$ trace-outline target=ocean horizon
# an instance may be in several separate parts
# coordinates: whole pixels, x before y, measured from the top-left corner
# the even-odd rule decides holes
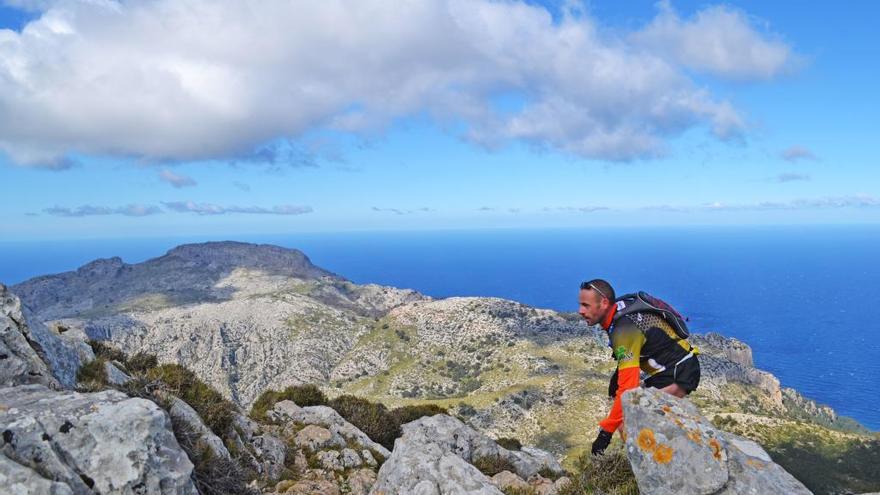
[[[118,256],[130,264],[163,255],[169,249],[183,243],[222,240],[275,244],[303,251],[315,264],[357,283],[374,283],[414,289],[432,297],[471,296],[500,297],[559,311],[577,311],[577,287],[584,279],[603,278],[611,282],[619,295],[642,289],[664,299],[688,316],[693,333],[715,332],[742,340],[752,347],[755,365],[776,375],[784,386],[791,387],[874,430],[880,430],[880,412],[875,406],[880,390],[874,378],[880,374],[880,327],[861,310],[880,301],[880,268],[876,253],[880,244],[880,225],[845,226],[675,227],[319,233],[38,241],[0,241],[0,281],[10,286],[36,276],[71,271],[94,259]]]

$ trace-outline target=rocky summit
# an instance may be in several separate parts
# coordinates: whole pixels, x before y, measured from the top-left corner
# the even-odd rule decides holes
[[[118,258],[96,260],[72,272],[38,277],[2,290],[0,321],[0,428],[4,429],[0,474],[3,484],[49,493],[135,493],[151,487],[165,493],[611,493],[595,475],[596,460],[584,455],[608,406],[607,385],[614,366],[603,333],[584,324],[577,315],[536,308],[503,299],[479,297],[433,299],[411,290],[354,283],[313,265],[302,252],[275,246],[217,242],[181,246],[144,263],[127,264]],[[781,385],[773,375],[755,368],[747,344],[712,333],[691,338],[701,352],[703,379],[697,392],[684,401],[641,391],[627,394],[626,423],[610,449],[624,459],[625,476],[644,493],[762,493],[757,487],[776,487],[789,493],[828,493],[877,491],[880,481],[859,463],[878,457],[877,438],[859,425]],[[129,447],[130,466],[113,459],[104,446],[127,428],[150,452]],[[62,427],[79,435],[87,433],[98,437],[57,436]],[[829,473],[810,467],[833,462],[837,467]],[[679,468],[702,472],[702,476],[681,476]]]

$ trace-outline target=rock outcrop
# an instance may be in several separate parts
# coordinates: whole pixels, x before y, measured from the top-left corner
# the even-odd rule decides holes
[[[679,399],[654,388],[628,390],[622,397],[627,454],[641,492],[660,495],[669,494],[721,495],[773,493],[811,494],[807,488],[782,468],[773,462],[767,453],[755,442],[717,429],[686,399]]]
[[[21,304],[20,299],[9,291],[5,285],[0,284],[0,364],[0,385],[6,386],[31,383],[38,383],[54,388],[73,388],[76,383],[76,373],[82,363],[94,357],[88,345],[81,341],[65,339],[55,334],[30,313],[29,309]]]
[[[134,493],[197,494],[191,479],[193,465],[178,444],[171,430],[171,423],[167,414],[151,401],[128,397],[120,392],[112,391],[85,394],[68,391],[53,391],[42,385],[24,385],[0,389],[0,485],[12,493],[89,494],[94,493],[113,494]]]
[[[499,446],[495,441],[471,428],[455,418],[442,414],[422,418],[402,426],[403,435],[396,440],[392,454],[379,470],[377,482],[371,493],[378,495],[403,494],[502,494],[496,482],[506,487],[517,484],[516,479],[528,485],[526,479],[536,480],[541,472],[561,475],[564,471],[555,459],[536,449],[529,451],[512,451]],[[494,480],[479,470],[475,465],[507,465],[513,471]]]

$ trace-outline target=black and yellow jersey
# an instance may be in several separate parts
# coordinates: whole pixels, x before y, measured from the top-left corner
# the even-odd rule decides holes
[[[638,367],[650,376],[657,374],[673,366],[693,350],[687,340],[679,339],[674,330],[663,318],[656,314],[639,312],[623,315],[617,318],[609,330],[610,344],[619,369]]]

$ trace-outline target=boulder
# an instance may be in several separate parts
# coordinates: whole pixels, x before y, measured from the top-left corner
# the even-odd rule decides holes
[[[377,452],[386,458],[392,454],[383,446],[373,441],[363,432],[347,421],[332,408],[325,406],[298,407],[293,401],[285,400],[275,404],[272,410],[267,413],[270,419],[282,423],[292,422],[304,424],[325,429],[332,435],[327,441],[328,445],[345,446],[348,442],[352,442],[364,448]]]
[[[334,435],[331,431],[324,427],[310,424],[306,426],[297,433],[294,438],[294,443],[297,447],[305,449],[312,452],[316,452],[323,449],[335,447],[341,447],[345,445],[344,439],[338,434]]]
[[[472,493],[495,494],[502,493],[488,477],[471,464],[484,457],[501,458],[514,467],[518,478],[528,479],[544,468],[561,474],[562,469],[556,460],[540,451],[540,455],[534,455],[526,451],[510,451],[501,447],[490,438],[476,431],[455,418],[441,414],[424,418],[402,425],[403,435],[396,440],[393,452],[379,470],[377,481],[371,493],[378,495],[395,493],[428,494],[445,494]]]
[[[42,385],[24,385],[0,389],[0,481],[12,493],[123,494],[128,493],[197,494],[191,476],[194,467],[174,437],[169,416],[153,402],[138,398],[131,398],[120,392],[111,390],[95,393],[78,393],[70,391],[54,391]]]
[[[43,361],[29,343],[22,329],[21,323],[10,317],[6,304],[9,299],[2,294],[2,289],[0,289],[0,295],[3,305],[0,309],[0,387],[29,384],[40,384],[57,389],[61,388],[60,384]]]
[[[178,430],[182,430],[194,437],[194,444],[208,448],[215,457],[231,460],[231,455],[221,439],[205,425],[202,419],[199,415],[191,406],[181,399],[172,395],[169,395],[163,399],[169,404],[168,411]]]
[[[447,415],[438,414],[434,416],[421,418],[404,426],[405,431],[410,431],[410,439],[428,443],[436,443],[446,452],[453,452],[469,463],[473,463],[482,458],[500,458],[509,463],[515,468],[515,473],[523,479],[528,479],[543,469],[559,474],[565,473],[561,466],[552,455],[541,450],[526,447],[518,451],[506,449],[500,446],[491,438],[465,424],[459,420]],[[413,425],[407,430],[406,426]]]
[[[112,385],[123,385],[132,379],[130,376],[119,368],[116,363],[107,361],[109,362],[105,362],[105,370],[107,378],[107,382]]]
[[[354,471],[348,476],[347,481],[351,495],[368,495],[376,480],[376,474],[373,470],[367,469],[360,469]]]
[[[809,490],[782,468],[774,463],[762,448],[754,442],[717,429],[686,399],[680,399],[653,388],[628,390],[622,398],[624,413],[624,430],[627,454],[641,492],[655,494],[746,494],[769,493],[810,494]]]
[[[262,431],[259,425],[243,414],[237,413],[233,415],[233,428],[231,434],[234,444],[242,455],[242,460],[247,463],[254,471],[264,476],[267,480],[274,481],[279,478],[284,467],[287,447],[281,439]]]
[[[519,490],[524,492],[530,489],[529,483],[510,471],[502,471],[491,478],[492,483],[504,492],[515,490]]]
[[[0,284],[0,331],[3,343],[0,347],[0,354],[7,354],[16,358],[11,362],[16,370],[24,371],[32,379],[22,378],[10,380],[4,376],[9,372],[3,371],[0,375],[9,386],[19,383],[38,383],[52,387],[59,385],[72,390],[76,385],[76,374],[85,357],[93,358],[93,352],[84,341],[64,339],[50,330],[36,318],[26,306],[22,305],[19,298],[7,290],[6,285]],[[26,352],[22,353],[21,341],[14,333],[20,334],[29,346],[43,362],[43,366],[33,362],[33,354]],[[43,367],[51,371],[51,376],[44,376]],[[2,347],[7,347],[10,352],[6,352]]]

